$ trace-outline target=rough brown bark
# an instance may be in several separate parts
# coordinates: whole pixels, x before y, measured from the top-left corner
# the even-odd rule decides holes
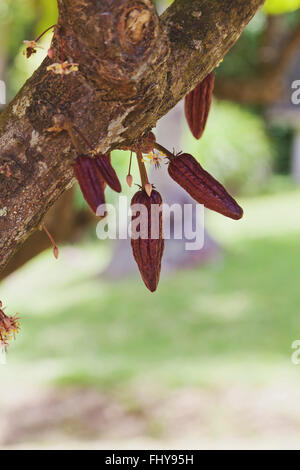
[[[0,175],[0,269],[4,268],[10,257],[37,227],[47,211],[55,201],[73,182],[71,163],[75,156],[68,134],[64,132],[54,135],[46,131],[52,126],[54,115],[61,115],[69,119],[85,133],[99,151],[104,152],[130,143],[144,132],[154,127],[158,119],[165,114],[188,92],[213,69],[236,41],[247,24],[265,0],[176,0],[159,19],[151,0],[58,0],[59,12],[58,26],[53,39],[54,61],[59,62],[61,57],[59,44],[63,44],[64,57],[70,61],[79,63],[79,71],[71,76],[53,75],[45,70],[51,61],[47,58],[0,117],[0,165],[8,164],[11,176],[4,173]]]

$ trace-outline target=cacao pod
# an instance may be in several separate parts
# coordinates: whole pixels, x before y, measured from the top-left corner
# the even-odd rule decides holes
[[[79,155],[76,159],[73,165],[75,175],[77,179],[81,189],[84,198],[95,214],[98,206],[105,203],[105,198],[104,193],[105,187],[105,183],[99,169],[95,159],[84,155]]]
[[[185,98],[185,116],[191,131],[193,135],[196,139],[200,139],[205,129],[206,124],[210,109],[212,100],[212,96],[214,85],[214,74],[210,73],[206,78],[195,87]]]
[[[116,173],[114,169],[111,164],[111,161],[110,154],[99,154],[95,156],[95,160],[99,170],[101,173],[103,178],[106,182],[111,188],[112,189],[117,192],[120,193],[122,189],[121,186],[120,182]]]
[[[204,170],[197,160],[190,154],[183,153],[171,159],[168,166],[168,170],[170,177],[189,193],[192,198],[209,209],[213,210],[233,219],[240,219],[243,215],[243,210],[233,198],[229,194],[223,186],[214,177]]]
[[[161,264],[164,248],[164,244],[162,224],[162,214],[161,210],[162,200],[160,193],[153,189],[150,198],[143,189],[135,194],[131,201],[131,206],[139,204],[144,206],[148,217],[143,218],[143,213],[132,214],[132,224],[138,216],[141,219],[136,228],[139,235],[135,240],[132,232],[131,244],[135,260],[137,264],[143,280],[147,288],[152,292],[156,291],[159,281],[161,268]],[[152,212],[151,208],[154,204],[157,211]],[[151,213],[156,215],[155,220],[152,220]]]

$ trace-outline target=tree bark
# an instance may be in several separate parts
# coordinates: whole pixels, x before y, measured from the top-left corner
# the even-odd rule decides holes
[[[46,70],[51,60],[46,59],[0,116],[0,169],[4,164],[10,170],[0,174],[0,270],[4,268],[10,258],[18,248],[39,225],[47,211],[57,199],[74,182],[72,162],[76,155],[67,133],[51,134],[46,130],[54,125],[56,115],[69,120],[82,130],[99,152],[104,152],[130,144],[141,135],[155,126],[157,120],[165,114],[188,92],[214,68],[237,40],[247,24],[264,0],[176,0],[159,19],[151,0],[102,0],[58,0],[59,17],[53,40],[53,62],[60,62],[61,58],[79,64],[79,71],[68,76],[56,75]]]

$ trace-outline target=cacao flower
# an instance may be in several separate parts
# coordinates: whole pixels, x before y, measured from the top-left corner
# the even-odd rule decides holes
[[[159,282],[161,267],[161,262],[164,249],[164,241],[162,231],[162,215],[161,210],[162,200],[161,196],[157,191],[153,189],[150,198],[147,194],[143,188],[135,194],[131,201],[131,206],[139,204],[144,206],[147,216],[143,220],[143,213],[132,214],[132,225],[138,216],[142,219],[137,225],[136,229],[139,235],[135,240],[132,230],[131,244],[134,257],[140,271],[143,280],[147,288],[152,292],[156,290]],[[155,204],[156,212],[151,210]],[[157,217],[151,217],[152,212],[152,216],[156,213]]]
[[[195,87],[185,98],[185,116],[191,131],[193,135],[196,139],[200,139],[205,129],[206,124],[211,104],[214,85],[214,74],[210,73],[206,78]]]
[[[25,54],[27,59],[29,59],[30,58],[32,54],[36,54],[37,52],[37,48],[41,48],[41,47],[37,45],[37,42],[33,40],[29,41],[27,40],[25,40],[23,41],[26,46],[26,49],[24,53]]]
[[[229,194],[226,190],[215,178],[202,168],[202,167],[192,155],[183,153],[171,159],[168,168],[169,175],[199,203],[202,204],[209,209],[213,210],[233,219],[240,219],[243,215],[243,210],[233,198]]]
[[[2,308],[2,303],[0,300],[0,346],[2,346],[7,347],[10,341],[15,338],[15,335],[19,332],[20,324],[19,319],[16,315],[14,316],[7,316]]]
[[[104,188],[105,190],[105,183],[97,165],[96,160],[85,155],[81,155],[76,158],[73,166],[75,175],[77,179],[81,189],[84,198],[89,205],[95,214],[98,206],[105,203]]]
[[[95,160],[99,170],[102,175],[103,178],[110,187],[115,191],[119,193],[121,192],[121,185],[117,175],[114,169],[111,164],[110,154],[98,154],[95,156]]]

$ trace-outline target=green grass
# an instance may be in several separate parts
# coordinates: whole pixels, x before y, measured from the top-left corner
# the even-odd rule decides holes
[[[8,366],[1,369],[1,381],[14,384],[23,383],[70,385],[93,385],[112,388],[142,384],[150,387],[194,385],[210,386],[232,382],[261,383],[280,380],[299,381],[300,370],[291,364],[291,343],[300,337],[300,294],[299,281],[300,253],[300,190],[244,200],[245,218],[240,222],[234,222],[210,213],[207,222],[211,232],[226,246],[223,258],[216,263],[163,277],[156,294],[149,293],[138,278],[108,283],[97,275],[108,259],[110,246],[97,243],[62,249],[62,258],[57,262],[46,252],[0,285],[0,297],[8,307],[8,312],[19,311],[22,318],[22,332],[9,350]]]

